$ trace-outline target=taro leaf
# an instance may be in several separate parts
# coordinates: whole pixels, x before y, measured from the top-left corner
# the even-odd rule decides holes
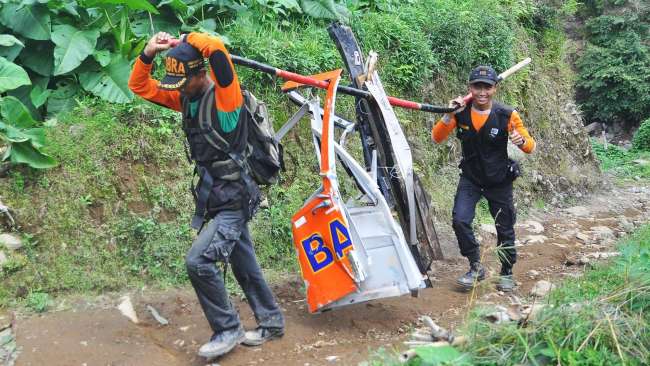
[[[18,44],[14,44],[14,45],[6,47],[0,46],[0,57],[4,57],[5,58],[9,61],[13,62],[16,58],[21,52],[23,48],[23,46]]]
[[[308,15],[315,18],[320,19],[327,19],[338,20],[339,16],[335,7],[334,0],[323,0],[317,1],[307,0],[301,0],[302,10]]]
[[[434,347],[428,347],[424,346],[415,348],[415,352],[417,356],[421,359],[421,365],[426,366],[435,366],[443,364],[448,363],[456,365],[458,363],[451,363],[456,362],[462,357],[462,354],[452,346]]]
[[[107,66],[110,63],[111,59],[110,51],[106,50],[94,50],[96,51],[92,54],[95,60],[103,67]]]
[[[53,46],[51,42],[34,41],[36,42],[29,42],[25,52],[22,52],[19,57],[20,63],[33,71],[43,76],[47,77],[51,76],[54,68],[53,57]]]
[[[18,39],[12,35],[10,34],[0,34],[0,46],[9,47],[15,45],[13,44],[17,44],[23,47],[24,47],[24,44]]]
[[[58,82],[56,89],[51,94],[47,102],[47,113],[51,115],[72,109],[76,104],[74,97],[77,93],[79,89],[77,84],[69,80]]]
[[[164,0],[159,3],[157,7],[159,8],[165,5],[169,5],[175,12],[180,14],[183,15],[187,13],[188,7],[183,1],[177,0]]]
[[[86,31],[82,31],[69,25],[56,25],[53,27],[52,40],[56,45],[54,52],[54,75],[60,75],[73,70],[80,65],[84,59],[94,52],[96,43],[99,36],[99,31],[94,29]]]
[[[35,169],[44,169],[51,168],[57,165],[57,162],[51,157],[41,152],[36,148],[32,144],[29,140],[24,142],[16,143],[12,143],[9,148],[10,150],[9,155],[10,161],[14,164],[24,163]]]
[[[29,128],[35,126],[37,123],[32,117],[29,111],[20,100],[12,96],[8,96],[0,99],[0,113],[6,122],[19,128]]]
[[[37,108],[41,107],[47,100],[52,91],[53,90],[46,88],[49,82],[49,78],[42,78],[37,82],[33,82],[34,86],[30,93],[30,99],[33,105]]]
[[[156,8],[152,5],[146,0],[85,0],[84,5],[92,7],[92,6],[113,5],[125,5],[129,8],[133,10],[145,10],[150,12],[154,14],[159,14]]]
[[[41,5],[24,6],[17,4],[4,4],[0,12],[0,23],[1,23],[14,31],[28,38],[38,40],[49,40],[51,32],[51,23],[49,9]]]
[[[8,90],[12,90],[22,85],[27,85],[32,84],[25,70],[21,67],[9,61],[2,57],[0,57],[0,93],[4,93]]]
[[[205,20],[198,22],[196,25],[201,32],[206,33],[214,33],[216,30],[217,25],[215,20],[213,19],[205,19]]]
[[[116,103],[123,103],[130,102],[133,98],[133,94],[128,87],[128,80],[130,73],[130,62],[117,53],[112,58],[111,63],[98,72],[87,72],[79,74],[79,79],[81,84],[84,89],[108,101]]]
[[[33,89],[33,85],[31,85],[24,85],[20,87],[6,92],[8,96],[12,96],[20,100],[23,105],[29,110],[34,120],[41,120],[41,116],[39,112],[32,102],[30,97],[30,93]],[[33,84],[35,83],[34,79],[38,77],[34,77],[32,81]]]
[[[180,28],[180,24],[178,24],[178,21],[159,16],[152,18],[154,31],[155,32],[163,31],[173,35],[178,35]],[[148,17],[141,17],[132,21],[130,25],[131,30],[135,36],[140,37],[151,37],[152,35],[151,23]]]
[[[283,7],[289,10],[294,10],[300,12],[301,12],[301,9],[299,4],[297,0],[276,0],[275,2],[277,3]]]

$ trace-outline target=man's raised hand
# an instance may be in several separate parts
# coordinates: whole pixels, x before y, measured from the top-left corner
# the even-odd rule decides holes
[[[145,55],[149,57],[154,57],[158,52],[163,51],[169,49],[173,45],[169,41],[175,38],[168,33],[164,32],[159,32],[153,36],[148,42],[144,49]]]

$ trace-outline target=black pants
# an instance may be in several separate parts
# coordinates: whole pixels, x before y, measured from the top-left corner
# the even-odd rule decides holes
[[[259,326],[271,328],[284,328],[283,316],[257,262],[245,214],[242,210],[226,210],[220,212],[207,225],[195,240],[186,257],[187,272],[209,324],[214,332],[220,332],[239,327],[240,323],[237,311],[230,302],[224,282],[224,274],[214,263],[229,261],[237,281],[241,287],[255,316],[257,322]]]
[[[490,212],[495,221],[499,249],[499,259],[504,266],[511,267],[516,261],[516,251],[514,247],[515,237],[514,226],[516,219],[516,215],[513,203],[512,181],[499,186],[490,188],[482,188],[461,175],[455,198],[453,212],[453,226],[459,245],[461,254],[468,258],[470,262],[480,261],[480,248],[472,229],[472,223],[475,216],[475,208],[481,197],[485,197],[488,203]]]

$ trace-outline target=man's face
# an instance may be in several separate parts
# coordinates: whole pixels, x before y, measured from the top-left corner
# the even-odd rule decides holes
[[[181,94],[191,99],[196,96],[202,93],[204,85],[205,71],[200,71],[199,73],[189,78],[189,79],[179,90]]]
[[[496,86],[481,82],[469,84],[469,90],[473,96],[473,103],[480,107],[489,107],[493,97],[496,92]]]

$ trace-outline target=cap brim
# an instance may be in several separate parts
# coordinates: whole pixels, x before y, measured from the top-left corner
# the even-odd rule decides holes
[[[177,90],[183,86],[187,81],[187,77],[177,76],[165,75],[165,76],[161,81],[159,85],[160,90],[161,89],[168,90]]]
[[[485,83],[491,85],[495,85],[496,83],[496,81],[490,79],[478,78],[480,79],[476,79],[469,81],[470,84],[483,83]]]

